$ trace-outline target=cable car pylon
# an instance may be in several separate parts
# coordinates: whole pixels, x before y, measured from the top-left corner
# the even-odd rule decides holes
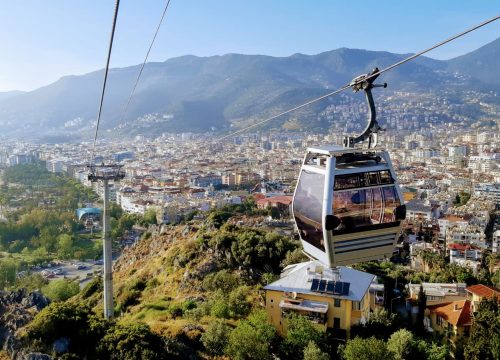
[[[110,231],[109,200],[109,181],[111,180],[117,182],[125,177],[125,173],[122,169],[122,165],[111,164],[107,164],[102,163],[101,165],[88,165],[89,169],[88,180],[92,182],[102,181],[103,185],[103,233],[103,282],[104,304],[104,318],[109,319],[114,317],[113,285],[112,274],[112,242],[109,235]]]

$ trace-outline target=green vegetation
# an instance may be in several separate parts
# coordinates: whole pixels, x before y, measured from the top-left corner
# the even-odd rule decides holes
[[[253,313],[247,320],[241,320],[235,329],[230,333],[228,342],[225,353],[235,360],[249,360],[254,359],[259,360],[266,359],[270,359],[272,355],[271,347],[277,336],[275,328],[267,322],[266,313],[262,311]]]
[[[347,360],[357,360],[361,359],[382,360],[391,360],[393,359],[392,355],[387,348],[386,343],[382,340],[372,337],[365,339],[358,337],[348,341],[345,346],[339,347],[339,351],[342,359]]]
[[[483,299],[479,305],[477,313],[475,315],[474,320],[469,337],[464,350],[465,359],[469,360],[496,359],[500,359],[500,308],[498,300],[496,297],[489,299]]]
[[[303,357],[304,360],[329,360],[330,358],[327,353],[323,352],[317,345],[314,341],[309,341],[308,345],[304,348],[304,352]]]
[[[281,263],[286,256],[288,252],[295,250],[299,245],[287,237],[253,228],[246,228],[227,223],[220,227],[218,231],[204,232],[200,233],[197,240],[200,250],[205,250],[209,248],[216,250],[219,255],[227,254],[226,261],[226,266],[232,268],[240,266],[255,268],[277,273],[281,268]]]
[[[229,334],[231,330],[229,326],[225,324],[223,320],[218,320],[210,323],[205,332],[201,337],[201,341],[207,352],[212,355],[223,355],[225,347],[228,341]]]
[[[9,167],[3,172],[3,179],[6,185],[0,186],[0,204],[7,221],[0,223],[0,250],[13,255],[4,254],[0,258],[0,268],[4,270],[0,276],[0,289],[16,285],[12,271],[28,270],[33,266],[50,262],[55,259],[94,259],[101,256],[101,241],[91,236],[77,233],[82,228],[75,216],[75,210],[85,203],[97,199],[93,192],[74,180],[67,177],[55,175],[45,170],[44,163],[40,162],[35,164],[27,164]]]
[[[78,282],[74,280],[64,279],[59,279],[50,282],[42,288],[42,293],[46,296],[52,301],[64,301],[75,295],[80,291]]]
[[[373,336],[379,339],[387,340],[392,333],[397,330],[396,317],[394,314],[390,314],[387,310],[383,309],[376,309],[372,314],[371,312],[369,319],[365,324],[361,325],[354,325],[351,329],[352,338],[353,337],[359,336],[363,338],[367,338]]]
[[[466,204],[469,200],[472,194],[462,191],[458,194],[457,194],[453,202],[454,205],[457,206],[461,206]]]
[[[322,350],[327,350],[327,341],[325,333],[315,326],[313,323],[303,316],[292,314],[287,320],[287,334],[281,345],[281,353],[283,354],[282,358],[300,358],[309,344],[313,343]]]
[[[52,343],[63,338],[68,340],[68,350],[66,356],[79,358],[124,359],[130,360],[141,359],[165,359],[178,358],[179,354],[175,351],[175,346],[167,346],[167,344],[175,345],[174,340],[162,337],[152,332],[148,326],[140,323],[130,324],[117,324],[111,321],[107,321],[96,315],[85,305],[81,303],[65,302],[59,302],[51,304],[36,315],[33,321],[27,328],[26,336],[31,350],[52,353]]]

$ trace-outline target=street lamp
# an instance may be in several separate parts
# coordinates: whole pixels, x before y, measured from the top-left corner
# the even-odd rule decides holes
[[[401,296],[397,296],[399,297],[396,297],[390,300],[391,308],[390,306],[391,310],[391,313],[393,313],[393,301],[399,299],[403,297]]]

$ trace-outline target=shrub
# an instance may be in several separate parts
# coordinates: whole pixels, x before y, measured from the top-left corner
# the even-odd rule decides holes
[[[197,305],[195,301],[191,299],[188,299],[183,302],[181,306],[184,313],[185,311],[191,310],[197,307]]]
[[[130,285],[129,284],[129,289],[132,290],[142,291],[146,288],[146,284],[147,285],[145,280],[141,278],[137,278],[139,279],[134,279]]]
[[[246,286],[242,286],[233,290],[229,295],[228,300],[228,304],[229,310],[232,316],[247,316],[251,309],[251,304],[248,300],[249,288]]]
[[[19,289],[21,288],[25,288],[29,292],[36,290],[40,290],[45,286],[49,283],[48,282],[41,274],[37,273],[33,273],[23,277],[17,278],[14,286]]]
[[[303,359],[306,360],[329,360],[329,357],[327,353],[321,351],[321,350],[317,345],[317,344],[312,341],[309,341],[308,345],[304,348],[304,354]]]
[[[183,313],[182,305],[178,303],[174,303],[169,306],[168,310],[170,314],[174,319],[178,317],[182,317]]]
[[[100,277],[94,277],[90,282],[86,284],[84,288],[81,291],[81,297],[84,299],[88,298],[94,294],[103,290],[103,285],[102,278]]]
[[[118,308],[120,312],[126,312],[127,309],[131,306],[138,304],[141,296],[141,292],[137,290],[129,290],[127,289],[122,293],[118,299]]]
[[[47,285],[42,288],[42,293],[46,296],[52,301],[64,301],[75,295],[79,293],[79,285],[77,281],[66,279],[61,279],[52,281]]]
[[[257,359],[259,360],[272,358],[270,350],[271,344],[276,338],[276,331],[274,327],[267,322],[266,313],[261,310],[249,316],[248,320],[240,320],[236,328],[230,333],[227,347],[225,352],[233,359],[238,360],[246,360]]]
[[[38,313],[27,327],[27,338],[30,340],[39,344],[40,350],[45,351],[52,351],[51,347],[53,342],[58,339],[64,337],[69,340],[69,352],[80,355],[80,358],[94,358],[94,354],[98,341],[103,337],[105,332],[111,324],[103,319],[93,314],[90,308],[80,303],[64,302],[59,302],[51,304]]]
[[[109,329],[99,344],[98,351],[100,358],[114,360],[137,360],[135,359],[154,360],[167,359],[171,358],[172,353],[166,348],[164,339],[160,336],[152,332],[148,326],[144,324],[128,324],[126,325],[118,325]]]
[[[201,337],[201,341],[208,353],[214,355],[222,355],[227,344],[230,331],[230,327],[226,325],[224,321],[219,320],[210,323],[205,333]]]
[[[339,347],[339,352],[341,353],[343,360],[358,360],[362,359],[381,360],[392,360],[393,358],[392,353],[388,351],[386,344],[383,340],[372,337],[367,339],[363,339],[359,337],[355,338],[347,341],[346,346]]]
[[[239,277],[231,273],[228,270],[224,269],[216,273],[212,273],[207,276],[206,277],[203,282],[203,286],[206,290],[213,291],[221,290],[225,293],[228,293],[238,285],[239,281]]]
[[[211,306],[210,315],[219,318],[226,318],[226,319],[230,317],[230,310],[226,300],[223,298],[219,298],[215,300],[214,300]]]
[[[318,345],[322,348],[326,347],[325,333],[315,327],[313,323],[303,316],[292,314],[287,320],[287,332],[285,340],[283,341],[281,351],[285,358],[300,358],[302,355],[306,346],[311,342],[312,342]]]

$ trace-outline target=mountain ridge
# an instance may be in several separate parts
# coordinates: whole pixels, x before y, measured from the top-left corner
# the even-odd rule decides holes
[[[405,58],[408,54],[396,54],[385,51],[371,51],[346,47],[311,55],[297,53],[286,57],[274,57],[266,55],[246,55],[234,53],[204,57],[186,55],[169,59],[163,62],[152,62],[147,64],[127,114],[123,118],[123,110],[139,70],[139,65],[110,69],[108,85],[103,112],[103,129],[111,129],[121,125],[133,124],[141,117],[156,117],[156,126],[163,132],[225,130],[258,116],[266,116],[296,105],[348,83],[355,76],[369,71],[375,67],[383,68]],[[51,84],[32,91],[0,99],[0,126],[7,135],[76,134],[81,135],[89,131],[94,124],[103,73],[102,69],[85,74],[65,76]],[[380,80],[390,84],[390,91],[403,90],[407,91],[428,92],[439,88],[442,83],[454,84],[458,73],[464,78],[463,85],[479,89],[495,90],[500,88],[500,78],[491,73],[495,66],[494,59],[500,56],[500,38],[472,52],[450,60],[436,60],[424,56],[382,75]],[[321,110],[328,103],[314,106],[307,111],[310,117]],[[486,64],[485,70],[480,64]]]

